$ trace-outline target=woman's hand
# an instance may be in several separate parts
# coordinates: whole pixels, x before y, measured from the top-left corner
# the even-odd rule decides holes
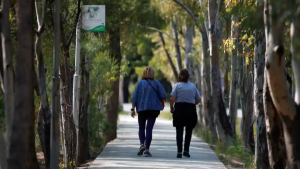
[[[131,113],[131,117],[134,118],[136,114],[135,115],[135,111],[132,111]]]

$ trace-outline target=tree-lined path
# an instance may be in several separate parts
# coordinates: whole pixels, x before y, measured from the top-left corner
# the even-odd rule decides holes
[[[126,169],[125,168],[135,169],[156,168],[154,169],[165,168],[181,169],[186,168],[209,169],[225,169],[225,167],[219,160],[217,156],[202,139],[193,136],[190,149],[191,158],[184,158],[180,159],[176,158],[177,149],[176,144],[176,135],[175,128],[172,127],[172,121],[158,118],[154,127],[153,134],[153,140],[150,149],[153,157],[148,158],[136,155],[139,146],[138,133],[138,126],[137,117],[133,119],[129,116],[123,115],[119,115],[118,138],[107,144],[100,155],[97,158],[90,167],[90,169],[105,168],[113,169],[118,168]]]

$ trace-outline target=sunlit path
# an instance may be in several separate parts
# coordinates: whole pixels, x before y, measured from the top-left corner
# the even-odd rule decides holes
[[[120,115],[119,119],[118,134],[118,138],[108,144],[90,167],[91,169],[104,168],[122,168],[138,169],[151,168],[156,169],[161,168],[184,169],[184,168],[207,169],[225,169],[225,166],[222,164],[214,153],[204,141],[196,137],[192,138],[190,153],[192,157],[188,158],[177,159],[176,156],[177,150],[176,145],[175,128],[172,127],[172,122],[168,120],[158,119],[154,128],[152,146],[151,144],[150,150],[153,156],[149,158],[137,156],[136,154],[139,147],[137,118],[134,119],[129,116],[124,115]]]

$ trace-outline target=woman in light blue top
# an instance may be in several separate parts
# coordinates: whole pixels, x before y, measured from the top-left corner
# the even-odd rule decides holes
[[[201,100],[199,92],[195,84],[188,82],[189,77],[189,73],[187,69],[180,70],[179,79],[179,83],[176,83],[173,89],[170,97],[170,101],[171,111],[173,114],[173,126],[176,127],[176,136],[178,152],[177,154],[177,158],[183,158],[181,156],[190,157],[189,151],[190,143],[192,135],[193,128],[197,125],[197,119],[196,106]],[[182,155],[183,131],[183,130],[185,126],[185,136],[184,151]],[[175,107],[174,105],[175,102]]]

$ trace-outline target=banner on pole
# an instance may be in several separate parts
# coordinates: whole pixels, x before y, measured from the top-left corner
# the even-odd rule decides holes
[[[82,16],[82,30],[87,31],[91,31],[104,32],[105,30],[105,5],[83,5]]]

